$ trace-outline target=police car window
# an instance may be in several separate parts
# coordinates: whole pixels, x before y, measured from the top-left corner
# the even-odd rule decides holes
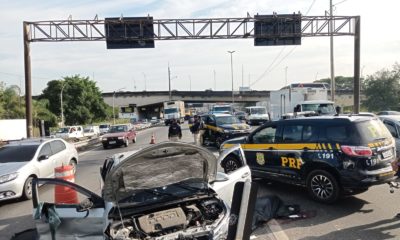
[[[307,125],[303,127],[302,140],[304,142],[314,141],[317,140],[317,128],[314,126]]]
[[[283,142],[301,142],[302,138],[303,125],[290,125],[284,127],[283,134],[282,139],[283,137]]]
[[[385,121],[384,123],[387,128],[393,137],[398,138],[398,134],[397,133],[396,128],[393,123],[392,123]]]
[[[276,134],[276,126],[271,126],[273,127],[268,127],[261,130],[255,133],[252,138],[253,143],[273,143],[275,142]]]
[[[350,136],[349,135],[347,130],[346,132],[346,126],[328,126],[326,129],[326,136],[327,140],[335,141],[339,142],[347,140],[349,140]]]

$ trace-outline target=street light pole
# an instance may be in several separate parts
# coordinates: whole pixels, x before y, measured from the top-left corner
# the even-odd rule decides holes
[[[169,101],[173,100],[172,99],[171,90],[171,80],[170,71],[169,62],[168,64],[168,73],[169,87]]]
[[[63,90],[66,84],[64,81],[62,84],[62,86],[60,94],[60,100],[61,116],[61,127],[64,127],[64,118],[63,103]]]
[[[234,89],[233,74],[233,58],[232,54],[236,51],[228,51],[229,54],[230,52],[231,60],[231,72],[232,88],[232,105],[234,102]]]

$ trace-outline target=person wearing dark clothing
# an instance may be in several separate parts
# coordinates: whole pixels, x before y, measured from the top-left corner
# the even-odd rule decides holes
[[[171,124],[169,128],[168,135],[168,139],[171,141],[177,141],[182,138],[182,133],[181,128],[175,119],[174,119]]]
[[[196,145],[200,145],[201,147],[201,143],[200,141],[202,133],[203,127],[203,123],[201,117],[200,117],[196,115],[194,117],[194,122],[190,129],[194,137],[194,144]]]

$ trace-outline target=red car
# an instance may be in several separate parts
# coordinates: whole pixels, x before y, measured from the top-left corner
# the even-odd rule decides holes
[[[110,146],[119,146],[124,145],[126,148],[131,140],[134,144],[136,141],[136,133],[130,124],[120,124],[118,125],[112,125],[109,130],[107,134],[103,135],[101,139],[104,149],[107,149],[109,145]]]

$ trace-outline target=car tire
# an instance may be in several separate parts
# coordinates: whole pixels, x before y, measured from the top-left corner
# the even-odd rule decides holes
[[[129,139],[127,138],[125,141],[124,146],[127,147],[128,147],[129,143]]]
[[[73,169],[73,174],[77,173],[76,172],[77,167],[77,163],[76,160],[72,159],[71,159],[69,163],[70,167],[71,165]]]
[[[225,173],[233,172],[234,171],[240,167],[240,165],[241,165],[239,160],[233,156],[229,156],[229,154],[224,160],[222,166],[223,168]]]
[[[106,149],[108,148],[108,145],[107,144],[103,144],[103,148]]]
[[[28,200],[32,199],[32,183],[33,177],[31,176],[27,178],[24,184],[23,188],[22,199]]]
[[[309,195],[315,200],[322,203],[327,203],[327,204],[335,202],[339,198],[340,194],[340,187],[338,182],[336,178],[332,174],[327,171],[323,170],[314,170],[307,175],[306,185]]]
[[[136,136],[132,139],[132,143],[136,143],[137,139]]]

